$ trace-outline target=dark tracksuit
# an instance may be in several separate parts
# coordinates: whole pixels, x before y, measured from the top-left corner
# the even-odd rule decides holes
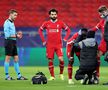
[[[81,49],[80,54],[80,64],[79,68],[76,72],[75,77],[76,80],[79,80],[84,79],[85,74],[87,74],[89,78],[91,78],[93,73],[96,69],[97,63],[97,58],[96,60],[97,54],[97,52],[98,46],[94,38],[89,38],[88,40],[88,38],[84,40],[80,42],[79,41],[79,45]]]

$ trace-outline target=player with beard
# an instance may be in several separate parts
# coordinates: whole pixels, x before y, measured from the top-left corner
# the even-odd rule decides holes
[[[68,26],[63,22],[59,20],[58,21],[57,14],[58,16],[58,11],[56,9],[52,9],[49,11],[49,15],[50,19],[49,21],[45,21],[39,29],[39,32],[43,45],[46,45],[46,55],[48,59],[49,62],[48,63],[49,71],[51,75],[52,76],[48,79],[51,80],[55,80],[54,69],[53,58],[54,60],[54,53],[56,53],[58,57],[60,64],[59,62],[60,72],[60,76],[61,80],[64,80],[63,72],[64,68],[63,52],[62,49],[62,37],[61,33],[62,35],[62,30],[68,31],[67,32],[67,33],[63,40],[66,42],[70,34],[70,30]],[[45,40],[43,33],[42,34],[43,30],[46,30],[47,34],[47,38]]]

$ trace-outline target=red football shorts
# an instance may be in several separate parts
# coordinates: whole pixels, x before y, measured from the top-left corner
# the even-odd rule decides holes
[[[53,46],[47,45],[46,50],[46,54],[47,58],[54,59],[54,56],[55,52],[58,57],[63,56],[62,46],[60,45],[51,45]]]

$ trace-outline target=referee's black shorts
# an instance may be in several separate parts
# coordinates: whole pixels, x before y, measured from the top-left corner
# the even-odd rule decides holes
[[[4,44],[5,48],[5,55],[11,56],[15,56],[18,55],[17,52],[16,40],[6,39],[5,40],[5,46]]]

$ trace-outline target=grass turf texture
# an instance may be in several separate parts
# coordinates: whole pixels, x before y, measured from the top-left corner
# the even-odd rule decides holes
[[[73,76],[73,79],[75,83],[75,85],[68,85],[67,71],[67,67],[66,66],[64,72],[65,80],[63,81],[61,81],[59,77],[59,67],[55,67],[55,72],[56,80],[54,81],[47,81],[49,82],[45,85],[32,85],[31,83],[31,79],[34,74],[38,71],[42,71],[47,77],[48,78],[50,77],[49,70],[48,72],[48,67],[20,67],[21,72],[23,76],[27,77],[30,80],[24,81],[20,81],[16,80],[12,81],[8,81],[4,80],[5,77],[4,72],[4,68],[2,67],[0,67],[0,90],[108,90],[108,85],[105,86],[101,84],[103,84],[103,83],[108,81],[108,67],[101,67],[101,69],[100,84],[98,85],[82,85],[81,86],[80,81],[76,81]],[[9,68],[10,76],[11,76],[16,79],[16,77],[17,79],[16,74],[13,67],[11,67]],[[75,74],[75,72],[78,68],[79,67],[74,67],[74,71],[73,74]]]

